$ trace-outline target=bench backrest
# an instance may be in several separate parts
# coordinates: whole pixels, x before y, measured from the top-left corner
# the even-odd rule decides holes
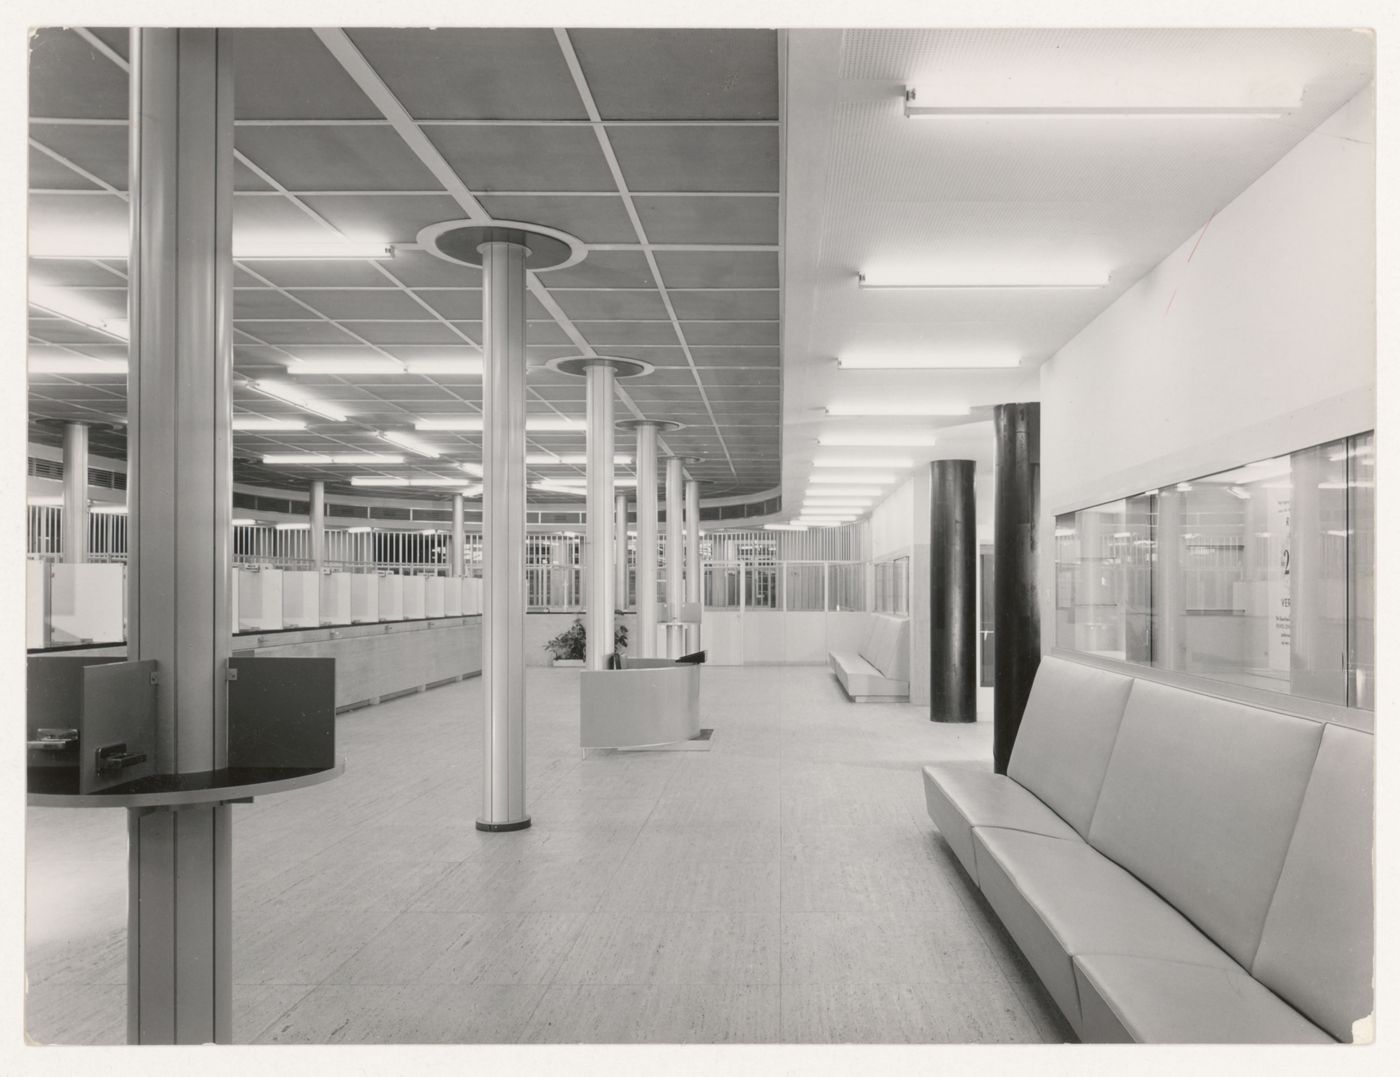
[[[860,656],[880,671],[884,677],[905,681],[909,680],[908,635],[908,619],[876,614],[872,618],[871,627],[860,650]]]
[[[1022,719],[1008,767],[1008,775],[1036,795],[1082,835],[1087,836],[1133,678],[1046,655],[1042,658]]]
[[[1353,1022],[1371,1012],[1374,941],[1372,874],[1374,786],[1373,735],[1331,724],[1324,731],[1297,822],[1269,910],[1251,972],[1259,980],[1339,1040],[1351,1041]]]

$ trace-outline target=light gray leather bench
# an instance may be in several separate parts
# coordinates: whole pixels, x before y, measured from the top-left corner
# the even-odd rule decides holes
[[[1355,1022],[1372,1013],[1373,921],[1372,872],[1373,736],[1347,727],[1291,716],[1047,656],[1042,660],[1005,777],[993,774],[989,764],[945,763],[923,768],[929,814],[1081,1038],[1092,1042],[1352,1042]]]
[[[908,618],[874,614],[870,629],[858,653],[829,652],[829,664],[849,698],[855,702],[889,702],[908,701],[909,695]]]

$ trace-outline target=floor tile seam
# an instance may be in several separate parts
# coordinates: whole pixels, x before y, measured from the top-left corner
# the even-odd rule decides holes
[[[346,956],[344,960],[326,973],[318,982],[317,986],[328,983],[331,977],[366,949],[374,940],[380,936],[405,915],[403,910],[388,918],[378,928],[365,937],[359,946]]]

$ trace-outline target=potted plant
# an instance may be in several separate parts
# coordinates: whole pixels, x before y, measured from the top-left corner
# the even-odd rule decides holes
[[[586,629],[579,617],[568,628],[544,644],[545,649],[549,651],[553,657],[552,665],[581,666],[586,658]],[[618,624],[615,631],[614,642],[614,650],[618,652],[625,650],[628,640],[628,633],[625,625]]]

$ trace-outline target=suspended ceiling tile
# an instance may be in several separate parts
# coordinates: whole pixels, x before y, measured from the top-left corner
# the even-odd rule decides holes
[[[241,263],[250,271],[280,287],[315,286],[380,286],[390,283],[375,267],[374,263],[368,260],[245,260]],[[392,266],[394,261],[384,263]]]
[[[680,288],[728,288],[751,287],[777,288],[778,284],[778,252],[762,252],[658,251],[655,255],[665,286]]]
[[[526,329],[526,343],[531,344],[557,344],[562,345],[570,343],[570,339],[558,325],[552,321],[528,321]]]
[[[604,347],[615,344],[644,344],[669,345],[678,342],[671,322],[594,322],[576,321],[575,326],[594,347]]]
[[[233,227],[235,236],[284,242],[298,237],[320,242],[335,241],[336,234],[285,197],[235,193],[233,204]]]
[[[344,321],[345,327],[371,343],[380,345],[401,344],[440,344],[455,345],[465,342],[446,325],[429,321],[396,322]]]
[[[587,243],[635,243],[637,236],[620,196],[559,194],[546,196],[483,195],[479,200],[493,218],[526,222],[562,230]]]
[[[730,192],[765,192],[778,190],[778,131],[776,127],[680,126],[611,126],[606,129],[628,187],[633,191]]]
[[[560,291],[554,298],[571,319],[595,320],[612,319],[643,320],[669,320],[669,315],[659,293],[654,290],[612,290],[578,291]]]
[[[396,250],[392,259],[380,263],[395,279],[410,287],[429,286],[481,288],[481,271],[473,267],[455,264],[421,250]]]
[[[350,29],[347,34],[406,109],[418,119],[587,119],[553,31],[546,28],[427,28],[423,29]]]
[[[236,327],[267,343],[284,345],[307,344],[330,344],[349,345],[357,343],[353,337],[334,324],[322,321],[293,322],[263,321],[244,321],[236,323]]]
[[[30,189],[89,191],[101,190],[101,186],[32,146],[28,149],[28,181]]]
[[[128,176],[128,130],[127,126],[50,124],[34,123],[29,126],[31,138],[120,190],[126,190]]]
[[[769,291],[689,291],[669,288],[669,294],[678,318],[685,320],[744,320],[779,319],[779,293],[776,289]]]
[[[541,273],[538,277],[548,289],[650,288],[655,286],[645,255],[639,251],[591,251],[582,262],[570,267]]]
[[[29,114],[35,117],[124,119],[128,114],[127,74],[71,30],[46,28],[35,31],[29,42],[30,77],[29,82]]]
[[[434,289],[420,289],[416,294],[442,317],[453,320],[479,321],[482,314],[482,292],[478,289]]]
[[[574,29],[568,32],[599,112],[606,119],[777,119],[778,112],[777,32],[769,29],[606,29]]]
[[[71,245],[73,238],[80,235],[88,237],[93,243],[94,253],[126,248],[129,235],[129,204],[118,195],[100,194],[76,196],[60,194],[30,194],[29,199],[29,232],[31,244],[35,249],[42,249],[45,237],[63,237],[66,245]]]
[[[656,244],[686,243],[777,244],[779,237],[778,198],[764,196],[640,196],[633,199],[649,241]]]
[[[105,44],[124,59],[129,57],[130,27],[89,27],[88,29]]]
[[[313,317],[305,309],[274,289],[258,289],[236,288],[234,292],[234,316],[235,320],[264,319],[295,319]]]
[[[409,152],[399,134],[388,126],[238,126],[235,135],[235,147],[289,190],[336,190],[409,191],[440,189],[440,184],[416,156]]]
[[[751,369],[733,368],[727,369],[722,373],[713,369],[707,368],[698,370],[700,381],[707,391],[712,394],[722,389],[730,393],[743,392],[760,387],[777,389],[780,384],[780,374],[777,368],[767,369]]]
[[[593,131],[590,127],[509,126],[429,126],[422,129],[469,188],[476,192],[503,191],[613,191],[617,190]]]
[[[289,293],[328,318],[393,319],[419,320],[432,318],[411,296],[393,287],[386,290],[299,290]]]
[[[352,237],[399,243],[413,243],[422,228],[444,221],[460,219],[463,215],[461,208],[454,199],[445,195],[391,195],[368,196],[305,196],[303,200],[338,229]],[[458,282],[463,281],[463,274],[471,271],[466,267],[459,267]]]
[[[692,345],[690,350],[696,366],[702,368],[737,367],[777,367],[780,361],[779,349],[775,347],[716,347]]]
[[[30,283],[62,287],[90,286],[97,287],[124,286],[124,279],[89,261],[61,259],[30,259],[28,271]]]
[[[701,321],[682,323],[682,331],[689,344],[704,346],[741,345],[778,345],[778,322],[713,322]]]
[[[310,29],[285,28],[240,28],[222,31],[231,39],[234,64],[235,118],[239,119],[381,119],[381,114]]]
[[[450,358],[480,360],[481,356],[480,349],[460,342],[455,345],[396,345],[388,347],[384,350],[398,359],[408,360],[430,358]],[[446,375],[435,375],[433,379],[443,381]]]

